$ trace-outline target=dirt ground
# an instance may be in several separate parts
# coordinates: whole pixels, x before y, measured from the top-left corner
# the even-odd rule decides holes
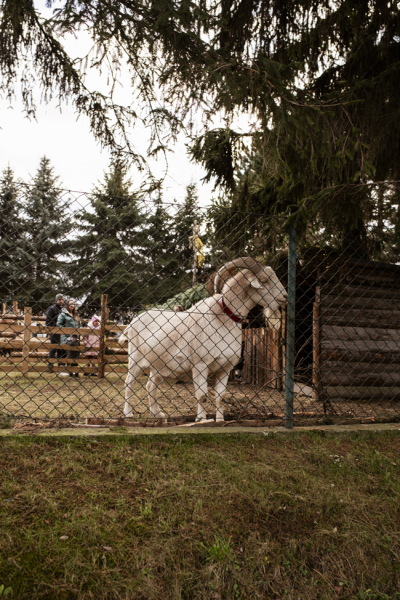
[[[73,378],[47,373],[21,375],[20,373],[0,374],[0,416],[19,418],[23,417],[36,418],[66,418],[83,419],[89,416],[114,418],[123,417],[124,393],[124,375],[109,374],[103,379],[92,377]],[[230,382],[224,400],[224,412],[235,416],[269,418],[283,415],[285,408],[285,394],[270,388]],[[184,416],[196,413],[196,405],[193,383],[175,383],[163,382],[161,386],[159,402],[168,417]],[[327,415],[355,417],[392,417],[400,414],[400,402],[361,400],[332,403],[327,408]],[[299,416],[312,417],[325,415],[323,404],[301,394],[294,394],[294,412]],[[147,419],[152,417],[148,407],[146,386],[147,377],[143,376],[137,382],[133,404],[135,417],[139,419]],[[213,400],[214,394],[211,384],[205,407],[208,413],[215,412]]]

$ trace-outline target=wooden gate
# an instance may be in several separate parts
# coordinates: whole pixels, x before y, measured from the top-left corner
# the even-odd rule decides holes
[[[280,332],[265,328],[249,328],[243,330],[244,356],[244,364],[242,372],[242,377],[245,383],[264,386],[274,388],[280,391],[283,389],[284,357],[284,349],[283,340]]]

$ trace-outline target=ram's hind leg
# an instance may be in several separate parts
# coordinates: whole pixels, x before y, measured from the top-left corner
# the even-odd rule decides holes
[[[221,370],[216,373],[216,381],[214,389],[215,393],[216,417],[216,422],[220,421],[224,421],[224,416],[223,412],[222,403],[223,397],[226,391],[227,384],[229,376],[229,371]]]
[[[124,414],[126,418],[133,417],[131,402],[131,398],[133,394],[136,381],[137,377],[142,373],[142,368],[133,363],[128,365],[128,373],[125,382],[125,399]]]
[[[156,373],[150,372],[150,375],[146,387],[149,397],[149,402],[150,410],[154,417],[163,419],[167,417],[164,412],[162,412],[157,402],[158,396],[159,385],[163,379],[163,377]]]
[[[195,395],[198,402],[198,410],[196,420],[196,422],[205,420],[207,419],[207,415],[202,403],[207,394],[207,384],[208,368],[205,364],[203,365],[198,365],[193,368],[192,372],[195,391]]]

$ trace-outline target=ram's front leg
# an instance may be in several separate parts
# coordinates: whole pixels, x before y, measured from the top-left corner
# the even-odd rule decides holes
[[[163,381],[163,377],[158,374],[151,371],[146,387],[148,392],[149,400],[149,404],[150,410],[155,418],[162,419],[166,418],[165,413],[161,409],[158,403],[158,398],[159,384]]]
[[[229,376],[229,370],[227,373],[225,370],[221,370],[216,373],[216,381],[214,389],[215,393],[216,415],[216,422],[220,421],[224,421],[224,417],[222,405],[223,395],[225,394],[228,380]]]
[[[207,394],[207,386],[208,368],[206,364],[198,364],[192,370],[193,380],[196,398],[198,402],[198,410],[196,420],[196,422],[203,421],[207,419],[207,415],[202,403]]]
[[[128,373],[125,382],[125,401],[124,414],[127,419],[134,416],[132,411],[131,400],[134,393],[134,389],[137,379],[142,372],[142,368],[138,367],[131,359],[128,366]]]

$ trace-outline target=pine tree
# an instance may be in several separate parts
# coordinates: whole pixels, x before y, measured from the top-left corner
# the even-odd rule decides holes
[[[125,306],[133,308],[140,306],[145,296],[146,266],[143,256],[144,228],[145,219],[140,209],[138,195],[131,192],[132,183],[127,176],[127,170],[121,161],[117,160],[110,165],[110,171],[104,175],[104,181],[96,186],[90,199],[90,209],[83,211],[77,216],[80,233],[74,245],[75,261],[71,271],[75,293],[84,300],[85,306],[99,307],[102,294],[108,294],[108,303],[112,308]]]
[[[67,260],[66,254],[70,243],[69,236],[71,229],[71,218],[69,212],[69,200],[62,197],[62,193],[57,187],[59,177],[54,174],[54,169],[51,165],[50,159],[44,156],[40,161],[39,167],[28,188],[23,203],[23,222],[24,232],[21,242],[24,253],[24,258],[20,265],[20,285],[17,298],[31,302],[35,311],[39,306],[43,307],[54,301],[54,295],[58,292],[65,290],[65,275]]]
[[[0,284],[0,294],[3,302],[9,302],[13,300],[18,289],[19,272],[20,262],[23,256],[22,246],[16,242],[21,239],[22,225],[20,213],[21,207],[19,196],[19,187],[13,171],[9,165],[2,173],[0,180],[0,269],[1,273]]]
[[[173,295],[180,281],[181,258],[177,242],[176,233],[174,227],[174,219],[164,206],[160,192],[156,199],[150,206],[144,226],[143,261],[146,273],[145,303],[162,302]]]

